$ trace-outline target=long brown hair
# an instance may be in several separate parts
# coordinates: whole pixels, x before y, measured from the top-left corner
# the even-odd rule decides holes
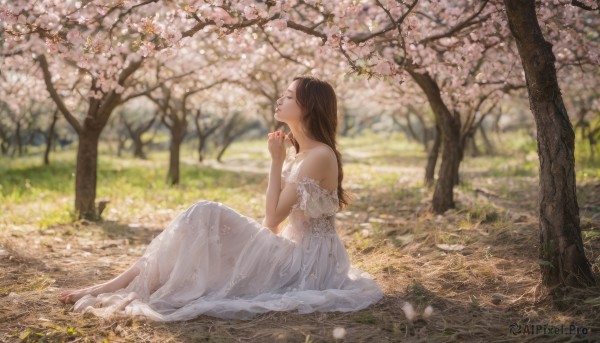
[[[337,115],[337,101],[335,91],[329,83],[310,76],[293,78],[296,83],[296,95],[297,101],[302,110],[302,120],[304,125],[307,129],[310,136],[314,139],[329,146],[335,153],[337,159],[338,171],[338,182],[337,193],[339,201],[339,207],[344,208],[349,202],[349,194],[342,188],[343,172],[341,153],[336,149]],[[296,151],[299,152],[299,145],[296,140],[292,140]]]

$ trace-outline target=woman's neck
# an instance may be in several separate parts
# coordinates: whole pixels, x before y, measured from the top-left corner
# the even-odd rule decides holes
[[[311,138],[303,132],[300,126],[289,126],[294,138],[300,147],[298,153],[302,153],[305,151],[313,148],[319,144],[319,142]]]

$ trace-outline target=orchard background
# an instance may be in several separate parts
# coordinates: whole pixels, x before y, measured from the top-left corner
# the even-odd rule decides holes
[[[2,341],[94,341],[334,341],[333,328],[345,327],[344,341],[594,340],[599,339],[600,276],[600,86],[600,2],[556,0],[541,2],[515,0],[407,1],[254,1],[0,0],[0,316]],[[157,324],[137,318],[105,320],[72,313],[55,299],[58,289],[82,286],[113,277],[140,256],[148,242],[180,211],[201,199],[220,201],[251,217],[261,219],[269,160],[264,137],[268,132],[283,128],[272,118],[276,100],[296,75],[315,75],[332,83],[338,95],[340,148],[345,164],[345,185],[357,198],[349,208],[337,214],[338,229],[355,264],[370,272],[386,291],[379,305],[361,312],[316,314],[271,313],[250,321],[225,321],[207,317],[176,324]],[[561,335],[522,331],[531,326],[577,328]],[[427,305],[434,309],[430,316],[422,314]],[[513,335],[512,324],[522,332]]]

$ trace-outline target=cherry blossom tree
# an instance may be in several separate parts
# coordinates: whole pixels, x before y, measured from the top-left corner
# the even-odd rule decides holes
[[[1,0],[0,18],[3,22],[2,33],[2,52],[6,57],[2,65],[9,65],[14,62],[13,55],[33,56],[40,67],[42,76],[49,94],[62,114],[77,133],[79,138],[75,187],[75,209],[79,217],[90,219],[98,219],[95,206],[98,146],[100,134],[117,106],[140,95],[129,91],[134,75],[143,65],[146,60],[170,55],[185,44],[190,37],[215,32],[221,35],[227,35],[239,28],[250,26],[265,20],[229,14],[223,3],[212,5],[192,2],[180,4],[169,2],[146,1],[142,2],[124,1],[109,3],[100,0],[80,2],[65,2],[28,0],[16,2]],[[87,99],[88,107],[84,114],[74,113],[70,107],[73,96],[65,91],[78,82],[77,96]],[[230,9],[234,14],[245,10],[247,6],[241,2]],[[65,89],[58,85],[58,80],[67,85]]]
[[[31,55],[39,65],[48,92],[60,111],[77,133],[79,140],[77,159],[75,195],[75,208],[79,216],[90,219],[97,218],[95,207],[97,158],[99,137],[115,107],[123,101],[122,95],[128,80],[140,66],[149,53],[151,41],[157,35],[151,21],[147,20],[139,24],[123,20],[126,12],[135,12],[136,8],[109,7],[99,2],[81,2],[61,4],[50,2],[23,1],[16,4],[3,2],[2,16],[8,23],[3,30],[14,38],[6,41],[3,48],[11,50],[22,50],[24,55]],[[76,97],[66,91],[76,88],[80,97],[87,99],[88,107],[83,120],[72,109]],[[117,39],[118,34],[123,34],[124,40]],[[13,62],[7,58],[5,64]]]
[[[158,117],[159,119],[158,113],[149,101],[142,101],[145,99],[137,99],[124,105],[119,112],[121,118],[121,122],[132,142],[133,148],[133,156],[142,159],[147,159],[146,154],[144,151],[145,146],[152,142],[154,135],[152,137],[145,139],[142,137],[156,125]]]
[[[213,114],[207,112],[202,110],[202,108],[197,108],[194,117],[194,123],[196,130],[196,135],[198,139],[198,145],[197,149],[198,153],[198,161],[203,163],[205,151],[207,144],[209,138],[216,133],[219,128],[224,124],[224,118],[218,117]]]
[[[214,133],[213,141],[218,149],[216,159],[219,162],[223,162],[223,157],[226,151],[234,141],[239,139],[250,130],[255,128],[259,128],[261,119],[259,113],[261,109],[259,104],[254,101],[254,95],[248,92],[245,88],[240,86],[237,82],[233,83],[229,82],[218,86],[212,92],[210,98],[204,97],[202,100],[202,109],[208,117],[218,118],[218,128]]]
[[[600,71],[597,66],[587,65],[573,65],[557,70],[557,74],[561,81],[561,89],[564,95],[565,104],[571,119],[574,124],[575,133],[579,132],[579,142],[576,134],[576,143],[586,145],[589,150],[589,155],[577,157],[595,159],[597,152],[597,145],[600,140]]]
[[[535,1],[505,0],[506,13],[511,32],[515,37],[527,83],[530,105],[537,127],[537,137],[540,166],[539,212],[540,222],[540,264],[543,284],[556,294],[564,286],[579,287],[593,285],[595,281],[590,264],[585,255],[580,228],[579,209],[577,201],[574,159],[574,132],[562,98],[558,82],[552,45],[545,39],[538,21]],[[548,9],[542,7],[539,11],[543,19]],[[569,12],[573,9],[564,8]]]
[[[48,117],[46,112],[51,112],[52,108],[44,94],[43,81],[29,77],[26,70],[34,67],[31,62],[6,68],[0,76],[0,116],[2,131],[2,136],[6,143],[3,149],[8,155],[8,146],[13,146],[12,156],[16,155],[21,156],[25,153],[26,148],[36,134],[40,134],[44,131],[49,120],[44,120]]]
[[[170,150],[169,169],[167,175],[167,182],[172,185],[179,184],[179,177],[180,151],[181,145],[187,133],[190,112],[193,110],[188,107],[188,99],[196,93],[209,89],[225,81],[223,80],[216,80],[206,85],[195,84],[189,88],[183,88],[181,84],[171,85],[164,84],[155,92],[147,94],[150,99],[156,103],[161,114],[160,117],[163,124],[168,128],[171,137],[170,144]]]
[[[396,109],[392,118],[396,124],[404,128],[408,137],[421,143],[428,155],[425,171],[424,183],[428,186],[433,185],[435,174],[435,170],[441,145],[441,128],[435,123],[435,118],[424,94],[412,80],[408,80],[404,83],[388,82],[390,91],[381,91],[379,97],[381,101],[395,105]],[[413,119],[417,121],[416,126]]]
[[[56,122],[57,124],[59,117],[59,113],[57,108],[52,114],[52,118],[49,125],[45,135],[46,141],[46,147],[44,153],[44,165],[49,165],[50,161],[49,157],[52,147],[55,146],[56,126]]]

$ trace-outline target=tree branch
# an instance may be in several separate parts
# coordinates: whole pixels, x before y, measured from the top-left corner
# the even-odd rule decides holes
[[[23,53],[23,50],[14,50],[16,51],[8,52],[1,52],[0,55],[2,57],[8,57],[21,54]]]
[[[310,67],[303,63],[281,52],[270,39],[269,36],[262,27],[260,27],[261,31],[265,34],[265,38],[268,43],[282,58],[303,66],[309,69],[310,69]]]
[[[44,80],[48,91],[51,97],[56,104],[61,113],[62,113],[73,128],[78,134],[82,132],[82,126],[78,121],[67,108],[60,96],[58,94],[52,82],[52,79],[47,60],[44,53],[36,58],[40,65],[44,76]]]
[[[479,10],[474,13],[465,20],[452,28],[448,31],[444,33],[439,34],[430,36],[419,41],[419,44],[423,44],[427,43],[443,38],[452,36],[463,29],[470,26],[475,25],[482,22],[486,20],[489,16],[486,16],[479,20],[473,21],[483,10],[487,5],[489,0],[484,0]]]
[[[177,75],[167,78],[161,82],[143,91],[136,93],[134,93],[126,97],[121,99],[120,103],[124,103],[134,98],[147,95],[148,94],[160,87],[163,83],[180,78],[182,78],[189,75],[193,73],[195,71],[190,71],[183,74]]]
[[[113,88],[103,99],[98,108],[98,117],[103,121],[107,120],[110,115],[115,107],[120,104],[121,93],[117,93]],[[139,69],[143,62],[145,58],[141,58],[137,61],[133,61],[128,64],[121,72],[118,78],[117,82],[120,86],[124,86],[125,82],[135,71]]]
[[[124,12],[120,13],[118,17],[111,26],[109,30],[109,37],[112,37],[112,32],[118,23],[122,21],[123,18],[134,10],[136,7],[140,7],[154,2],[155,3],[159,1],[157,0],[147,0],[147,1],[134,5]],[[106,13],[106,15],[104,16],[106,16],[110,13]]]
[[[599,11],[600,13],[600,7],[596,8],[594,8],[583,3],[577,0],[572,0],[571,5],[577,7],[578,7],[587,11]]]
[[[310,28],[292,21],[288,21],[287,24],[288,27],[297,31],[298,31],[320,38],[325,42],[327,40],[327,36],[323,33]]]
[[[191,90],[185,93],[183,97],[185,103],[185,99],[190,96],[201,91],[206,90],[223,83],[229,81],[226,79],[222,79],[217,81],[216,81],[208,85]]]
[[[267,19],[259,18],[251,20],[244,20],[236,24],[230,24],[222,25],[222,27],[231,30],[248,27],[256,24],[261,25],[279,17],[279,13],[274,14],[274,15]],[[213,20],[209,20],[204,22],[199,22],[200,18],[196,16],[195,17],[198,22],[194,27],[183,32],[182,33],[182,37],[190,37],[207,26],[212,25],[217,25]]]
[[[399,17],[398,20],[394,20],[392,15],[390,11],[386,9],[380,1],[377,1],[378,4],[390,19],[391,21],[385,28],[379,31],[373,33],[367,34],[361,34],[350,37],[350,40],[358,44],[359,43],[367,41],[373,38],[384,34],[388,32],[397,28],[399,32],[400,38],[402,38],[400,26],[404,20],[412,11],[418,2],[418,0],[416,0],[408,6],[408,10]]]

